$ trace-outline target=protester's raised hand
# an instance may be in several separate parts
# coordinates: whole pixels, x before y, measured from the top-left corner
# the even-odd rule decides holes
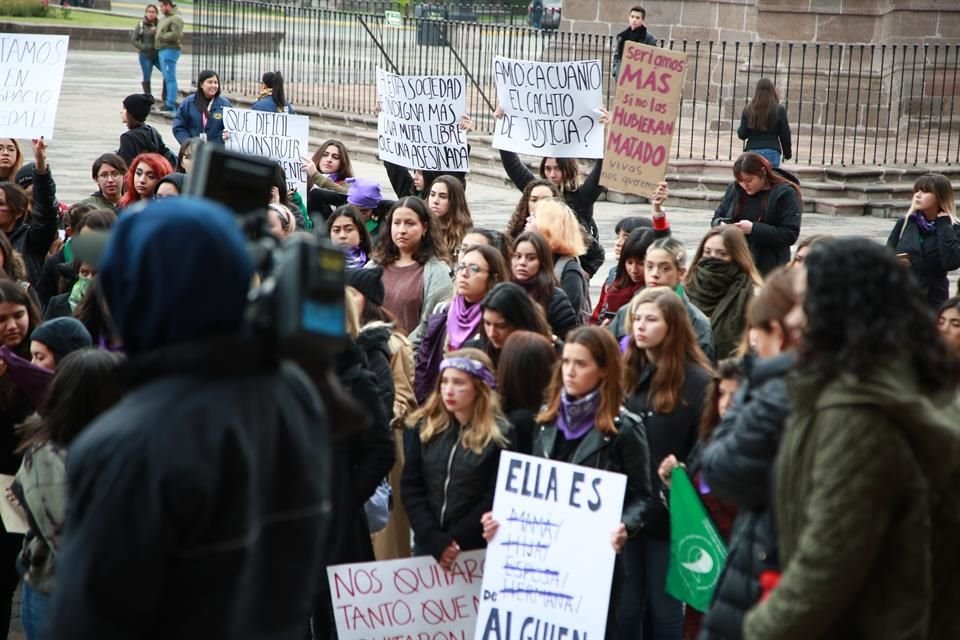
[[[318,168],[311,158],[304,156],[303,158],[302,169],[307,173],[308,183],[313,180],[313,179],[319,172]]]
[[[496,119],[500,119],[501,118],[505,115],[505,111],[503,110],[502,106],[498,105],[493,114]]]
[[[620,554],[627,539],[627,533],[625,524],[620,522],[611,534],[611,543],[616,554]]]
[[[662,204],[666,201],[669,196],[669,189],[666,181],[661,181],[657,186],[651,198],[651,202],[654,212],[656,213],[661,211]]]
[[[610,120],[610,115],[608,111],[603,107],[599,107],[598,112],[599,110],[600,116],[597,121],[603,125],[609,124]]]
[[[375,103],[374,108],[374,115],[379,115],[379,114],[382,110],[381,102],[378,99]]]
[[[482,534],[487,543],[491,542],[495,536],[499,528],[499,522],[493,518],[492,512],[486,512],[481,516]]]
[[[45,173],[47,169],[47,145],[44,138],[40,138],[31,140],[33,145],[36,170],[41,173]]]
[[[280,204],[280,193],[278,187],[272,186],[270,193],[270,204]]]
[[[471,132],[474,128],[474,123],[472,119],[468,114],[464,114],[460,120],[459,127],[466,132]]]
[[[669,490],[671,475],[674,469],[679,466],[679,462],[675,456],[672,453],[662,460],[658,468],[658,474],[661,480]]]

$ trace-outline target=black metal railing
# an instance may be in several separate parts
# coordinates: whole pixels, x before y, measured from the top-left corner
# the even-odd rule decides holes
[[[674,159],[730,160],[743,150],[735,132],[758,79],[771,78],[778,88],[793,130],[794,162],[813,165],[960,164],[960,44],[862,44],[669,41],[660,46],[688,53],[689,60],[680,113],[675,130]],[[382,11],[350,12],[246,0],[194,0],[194,74],[204,67],[218,70],[226,92],[255,96],[260,75],[267,70],[281,69],[287,79],[287,94],[294,105],[348,113],[372,114],[376,100],[375,69],[410,75],[466,75],[468,84],[468,108],[481,132],[492,132],[496,94],[491,63],[496,55],[519,59],[549,61],[600,59],[608,70],[615,42],[611,36],[557,31],[445,19],[441,13],[420,13],[420,17],[404,14],[398,27],[390,24]],[[606,105],[611,104],[615,86],[606,72],[604,91]]]

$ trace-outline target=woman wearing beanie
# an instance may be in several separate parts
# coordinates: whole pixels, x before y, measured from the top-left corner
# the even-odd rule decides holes
[[[127,131],[121,135],[119,148],[116,153],[129,165],[135,157],[143,153],[156,153],[167,159],[172,166],[176,166],[177,157],[166,146],[160,133],[153,127],[145,123],[154,102],[153,97],[147,94],[131,94],[123,100],[120,114],[121,120],[127,127]]]

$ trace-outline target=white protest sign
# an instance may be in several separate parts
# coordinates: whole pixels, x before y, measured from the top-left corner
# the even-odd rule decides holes
[[[68,47],[69,36],[59,36],[16,34],[0,34],[0,112],[0,137],[30,139],[42,137],[52,139]]]
[[[512,60],[497,56],[494,60],[494,74],[496,82],[498,103],[505,115],[497,121],[493,141],[494,148],[544,157],[602,158],[604,147],[604,127],[599,122],[602,99],[603,70],[599,60],[551,63]]]
[[[469,167],[469,155],[465,131],[460,128],[460,122],[466,111],[466,81],[464,76],[399,76],[377,68],[377,94],[380,107],[378,118],[378,146],[380,159],[412,169],[435,171],[449,171],[466,172]]]
[[[224,129],[230,134],[224,145],[229,149],[251,155],[262,156],[278,162],[285,172],[288,190],[296,189],[304,198],[307,192],[306,185],[307,176],[302,167],[304,155],[308,155],[309,120],[307,116],[229,108],[223,108]]]
[[[615,556],[610,537],[621,518],[627,478],[622,475],[520,454],[503,452],[500,459],[493,513],[501,526],[487,549],[483,590],[475,635],[476,640],[518,640],[528,638],[562,638],[580,640],[604,638]]]
[[[471,638],[476,622],[484,564],[484,550],[460,552],[450,571],[445,571],[432,556],[380,562],[359,563],[330,566],[327,571],[339,640],[365,640],[389,638],[436,638],[464,640]]]

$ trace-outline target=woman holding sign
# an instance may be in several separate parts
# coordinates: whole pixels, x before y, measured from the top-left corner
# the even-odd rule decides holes
[[[481,515],[492,509],[500,452],[510,446],[511,427],[501,414],[499,399],[494,389],[496,385],[489,358],[479,350],[467,348],[452,352],[442,361],[437,386],[424,406],[410,417],[408,424],[415,426],[416,433],[406,439],[405,460],[402,481],[402,499],[414,531],[416,555],[432,555],[446,569],[450,569],[459,552],[486,547],[481,526]]]
[[[639,417],[623,408],[622,363],[618,345],[609,331],[599,327],[582,327],[570,333],[564,346],[560,366],[555,368],[545,407],[536,418],[539,426],[534,435],[532,455],[626,475],[627,483],[621,522],[611,534],[609,542],[618,554],[622,551],[627,539],[639,535],[652,505],[650,456],[644,426]],[[613,607],[617,601],[623,574],[619,560],[614,572],[614,583],[607,620],[607,639],[612,638],[617,619]],[[500,525],[489,513],[484,513],[481,521],[485,539],[490,542]],[[597,540],[590,544],[604,544],[608,542]]]
[[[174,135],[180,144],[193,137],[200,137],[206,141],[223,144],[224,138],[223,108],[233,107],[232,103],[221,95],[219,74],[211,70],[202,70],[198,76],[197,91],[183,100],[176,112],[172,125]]]

